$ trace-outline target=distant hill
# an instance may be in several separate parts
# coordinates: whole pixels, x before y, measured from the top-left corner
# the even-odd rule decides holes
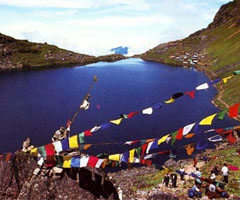
[[[110,62],[126,58],[124,56],[115,54],[104,56],[98,57],[81,54],[59,48],[56,46],[45,43],[44,44],[40,43],[36,43],[30,42],[26,40],[18,40],[0,33],[0,71],[13,70],[26,70],[30,69],[53,68],[71,66],[81,65],[85,65],[91,63],[102,61]]]
[[[126,47],[121,46],[114,48],[113,48],[109,51],[113,52],[115,54],[127,55],[128,53],[128,49],[130,48]]]
[[[240,0],[235,0],[222,6],[221,7],[215,16],[213,22],[208,25],[209,26],[192,34],[188,37],[184,39],[161,44],[139,56],[146,60],[155,61],[173,65],[179,65],[187,67],[194,66],[199,69],[207,72],[210,77],[223,77],[228,75],[235,70],[240,69]],[[240,101],[240,97],[239,93],[240,89],[240,79],[238,75],[232,79],[222,89],[225,91],[222,95],[222,99],[228,104],[232,104]],[[224,107],[221,102],[216,102],[222,107]]]

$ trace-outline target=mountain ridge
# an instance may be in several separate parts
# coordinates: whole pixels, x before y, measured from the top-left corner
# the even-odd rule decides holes
[[[0,33],[0,71],[23,70],[27,70],[51,68],[66,67],[71,66],[84,65],[94,63],[101,61],[108,62],[112,62],[126,58],[122,55],[114,54],[103,56],[96,57],[78,53],[59,48],[54,45],[50,45],[46,43],[38,43],[30,42],[27,40],[18,40],[14,38]]]

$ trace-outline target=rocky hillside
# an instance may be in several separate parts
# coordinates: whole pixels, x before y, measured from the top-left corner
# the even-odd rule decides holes
[[[70,169],[65,169],[63,173],[59,176],[47,174],[45,176],[41,175],[34,175],[34,171],[38,166],[36,161],[29,154],[20,152],[16,152],[12,158],[4,161],[0,161],[0,199],[47,199],[114,199],[118,199],[118,195],[116,190],[112,182],[108,178],[106,174],[102,171],[92,168]]]
[[[13,70],[23,70],[45,68],[53,68],[71,66],[81,65],[85,65],[91,63],[102,61],[110,62],[118,60],[124,59],[125,57],[121,55],[116,55],[116,54],[98,57],[91,56],[80,54],[74,52],[61,49],[53,45],[38,43],[33,43],[26,40],[18,40],[0,33],[0,71]]]
[[[200,70],[204,70],[212,78],[227,76],[235,70],[240,69],[240,0],[235,0],[222,6],[215,16],[213,22],[206,28],[196,32],[184,39],[161,44],[141,55],[141,58],[148,60],[174,65],[179,65],[187,68],[193,66]],[[220,100],[215,101],[221,107],[226,107],[227,104],[232,104],[240,101],[240,97],[239,93],[240,87],[240,81],[239,77],[234,77],[224,87],[220,88],[222,91]]]

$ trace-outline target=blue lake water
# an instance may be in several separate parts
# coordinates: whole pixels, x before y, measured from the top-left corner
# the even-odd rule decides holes
[[[35,146],[40,146],[51,142],[51,138],[56,129],[65,125],[68,119],[72,116],[82,100],[91,81],[94,74],[100,79],[94,86],[91,93],[91,104],[89,110],[81,112],[71,127],[71,135],[76,134],[119,117],[119,114],[123,113],[127,114],[133,111],[138,111],[168,99],[174,93],[192,90],[197,86],[209,80],[204,73],[157,63],[153,62],[147,62],[140,59],[129,59],[111,63],[98,63],[85,66],[52,70],[21,72],[14,72],[0,73],[0,152],[12,152],[21,148],[22,142],[29,136],[32,142]],[[177,99],[175,103],[163,106],[161,109],[148,116],[144,115],[138,115],[130,119],[123,121],[120,126],[113,125],[108,130],[95,132],[94,136],[86,138],[88,143],[113,142],[161,137],[161,136],[174,131],[186,125],[200,120],[218,111],[219,110],[210,103],[218,91],[212,87],[207,90],[196,93],[196,99],[191,99],[187,96]],[[93,146],[87,152],[95,155],[102,152],[111,153],[119,153],[129,150],[128,146],[118,144],[114,145]],[[215,120],[212,126],[201,127],[202,130],[231,126],[238,123],[228,117],[221,121]],[[197,140],[208,136],[201,134],[192,140]],[[162,149],[167,148],[163,144]],[[175,145],[182,145],[179,142]]]

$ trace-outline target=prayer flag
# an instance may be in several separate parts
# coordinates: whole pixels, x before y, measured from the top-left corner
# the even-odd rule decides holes
[[[102,126],[97,126],[93,127],[90,131],[92,133],[97,131],[102,128],[100,127]]]
[[[156,139],[147,139],[146,142],[147,143],[154,141]]]
[[[163,105],[163,103],[159,103],[157,104],[156,104],[152,107],[155,109],[160,109]]]
[[[136,115],[140,113],[138,112],[132,112],[128,114],[128,118],[131,118]]]
[[[120,117],[126,119],[128,119],[128,115],[124,114],[120,114]]]
[[[46,145],[45,144],[45,148],[47,156],[50,156],[55,155],[54,145],[51,143]]]
[[[78,148],[78,135],[75,135],[69,138],[69,145],[70,149]]]
[[[78,157],[72,157],[71,162],[71,167],[79,168],[80,166],[80,158]]]
[[[87,144],[83,146],[83,149],[86,150],[92,146],[92,144]]]
[[[83,167],[87,167],[88,162],[89,158],[89,156],[84,156],[86,155],[80,157],[80,167],[82,168]]]
[[[44,157],[45,159],[46,155],[46,151],[44,146],[40,146],[42,147],[38,147],[38,153],[42,156],[40,157]]]
[[[132,163],[134,162],[134,157],[135,149],[133,149],[129,151],[129,162]]]
[[[98,160],[95,166],[96,168],[100,168],[103,163],[106,159],[98,159]]]
[[[153,111],[152,107],[142,110],[142,114],[146,114],[150,115],[154,112]]]
[[[213,120],[217,114],[217,113],[214,114],[209,116],[200,121],[200,123],[198,124],[203,125],[211,125]]]
[[[236,104],[230,107],[229,110],[229,117],[233,118],[238,116],[238,112],[240,104],[239,102],[238,104]]]
[[[216,135],[214,136],[213,136],[207,139],[211,142],[217,142],[222,141],[222,137],[220,135]]]
[[[62,151],[62,145],[61,141],[55,141],[57,142],[53,142],[54,147],[56,152],[58,153]]]
[[[143,155],[144,155],[146,150],[148,146],[148,143],[142,145],[142,150],[141,157],[143,157]]]
[[[232,75],[227,77],[226,77],[221,80],[226,84],[228,81],[230,79],[234,76]]]
[[[196,90],[204,90],[209,88],[209,87],[208,83],[203,83],[205,84],[202,84],[196,87]]]
[[[84,143],[84,133],[85,132],[81,133],[78,135],[79,139],[79,143],[81,144]]]
[[[222,80],[218,78],[219,79],[217,79],[213,81],[211,81],[211,85],[213,85],[218,83]]]
[[[124,162],[128,162],[129,158],[129,152],[126,152],[122,154],[121,161]]]
[[[223,120],[225,115],[226,114],[228,110],[226,109],[223,110],[217,114],[217,116],[219,120]]]
[[[183,128],[183,134],[184,136],[188,134],[192,129],[196,123],[191,124],[187,125]]]
[[[122,154],[112,154],[114,155],[109,155],[108,159],[109,157],[109,160],[116,161],[120,161],[120,155]]]
[[[196,134],[194,133],[190,133],[186,135],[185,134],[185,138],[187,138],[187,139],[191,138]]]
[[[63,156],[55,156],[56,160],[56,167],[62,168],[63,166]]]
[[[139,159],[140,157],[141,151],[141,147],[137,147],[139,148],[136,148],[136,153],[138,156]]]
[[[158,145],[159,145],[164,142],[165,142],[168,137],[170,134],[168,134],[164,136],[158,140]]]
[[[106,123],[101,125],[101,130],[104,130],[110,127],[111,125],[112,124],[108,122]]]
[[[68,139],[63,139],[62,141],[61,139],[62,146],[62,150],[65,151],[69,149],[69,143]]]
[[[88,162],[88,166],[94,168],[95,168],[96,165],[98,161],[98,158],[94,156],[90,156]]]
[[[194,143],[191,144],[187,145],[186,144],[185,148],[188,155],[191,156],[194,151],[195,147],[194,149]]]
[[[176,140],[181,140],[183,135],[183,128],[181,128],[177,131]]]
[[[109,121],[114,124],[119,125],[123,119],[124,118],[120,118],[118,119]]]
[[[194,99],[195,97],[195,93],[196,91],[194,89],[193,91],[189,91],[185,92],[185,95],[187,95],[191,98]]]
[[[35,148],[30,151],[30,152],[33,156],[37,157],[38,155],[38,150],[39,149]]]
[[[84,131],[84,136],[92,136],[91,130],[86,130],[88,131]]]
[[[163,101],[167,104],[169,104],[174,102],[176,101],[172,98],[168,99],[170,100]]]
[[[131,145],[136,143],[140,141],[139,140],[136,140],[132,141],[128,141],[123,144],[127,145]]]
[[[144,159],[145,160],[149,159],[154,158],[156,154],[151,154],[144,156],[143,160]]]
[[[222,134],[223,134],[224,129],[216,129],[216,132],[221,135]]]
[[[150,150],[153,143],[153,141],[151,142],[149,142],[148,145],[146,152],[146,154],[148,154]]]
[[[71,156],[63,156],[63,168],[71,168]]]
[[[171,136],[171,145],[173,145],[175,143],[176,139],[176,138],[178,131],[176,131],[172,133]]]
[[[179,92],[172,95],[173,100],[174,99],[180,98],[180,97],[184,95],[182,92]]]

